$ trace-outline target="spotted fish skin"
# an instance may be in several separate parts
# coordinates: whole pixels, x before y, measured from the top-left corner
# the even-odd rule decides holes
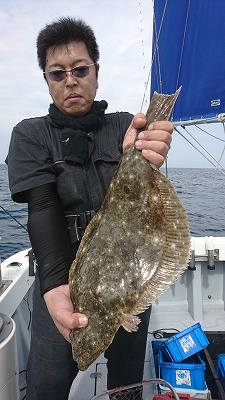
[[[86,370],[111,343],[115,334],[121,325],[129,332],[136,331],[138,327],[139,319],[137,315],[143,311],[170,286],[174,283],[187,266],[190,253],[190,236],[186,212],[171,183],[157,168],[149,163],[132,144],[123,155],[117,170],[112,180],[104,201],[100,210],[89,224],[79,247],[76,258],[71,266],[69,280],[71,298],[74,305],[74,311],[87,315],[89,322],[87,327],[79,330],[73,330],[70,336],[74,360],[78,362],[79,370]],[[166,97],[165,105],[158,114],[157,101],[160,106],[165,99],[165,95],[162,99],[152,100],[148,119],[148,124],[158,119],[168,119],[169,114],[168,103],[172,99]]]

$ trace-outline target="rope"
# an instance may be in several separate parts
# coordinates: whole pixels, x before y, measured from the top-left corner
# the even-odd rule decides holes
[[[168,0],[166,0],[165,6],[164,7],[163,14],[160,25],[158,34],[157,35],[156,25],[156,21],[154,9],[154,4],[153,7],[153,28],[155,33],[156,43],[154,50],[152,53],[152,60],[151,64],[146,83],[142,101],[140,111],[141,113],[145,100],[146,96],[147,88],[149,84],[151,73],[152,67],[154,60],[155,57],[157,57],[158,70],[160,86],[160,92],[162,95],[162,85],[161,70],[160,61],[159,48],[158,44],[161,31],[165,14]],[[140,2],[139,5],[141,4]]]
[[[190,6],[190,0],[189,0],[187,13],[186,16],[184,31],[183,37],[182,48],[181,47],[180,61],[179,65],[177,78],[176,89],[178,88],[179,84],[179,80],[181,68],[183,55],[185,42],[187,29],[188,21]]]
[[[224,145],[221,155],[219,159],[218,164],[219,164],[225,151],[225,145]],[[225,134],[225,125],[223,121],[222,125],[223,123],[223,130]]]
[[[202,145],[186,130],[186,131],[199,146],[216,162],[216,164],[212,161],[202,152],[190,141],[175,127],[175,131],[179,133],[182,138],[184,139],[208,161],[216,168],[222,173],[225,175],[225,170],[223,166],[218,162],[217,161]],[[220,168],[217,167],[219,166]]]
[[[225,142],[225,140],[217,137],[214,135],[206,131],[197,125],[194,126],[206,134],[214,138],[215,139],[219,140],[220,141]],[[223,125],[224,127],[224,124]]]

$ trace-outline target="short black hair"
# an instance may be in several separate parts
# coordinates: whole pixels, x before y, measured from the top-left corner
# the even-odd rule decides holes
[[[63,44],[67,44],[72,41],[83,42],[86,46],[88,53],[90,57],[95,64],[99,59],[99,50],[98,46],[93,29],[81,19],[76,19],[69,17],[63,17],[50,24],[46,24],[45,26],[39,33],[36,44],[37,44],[37,55],[39,67],[44,71],[46,64],[46,53],[48,48],[54,46],[58,46]]]

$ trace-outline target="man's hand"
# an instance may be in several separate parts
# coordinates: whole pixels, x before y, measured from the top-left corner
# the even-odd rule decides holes
[[[67,341],[71,342],[69,336],[72,329],[78,329],[84,327],[88,324],[88,320],[86,316],[78,313],[74,313],[73,305],[70,298],[69,285],[62,285],[53,289],[49,291],[44,294],[44,299],[46,303],[49,312],[55,324],[59,331],[64,337]]]
[[[162,166],[168,153],[172,139],[173,125],[170,121],[158,121],[153,123],[149,125],[148,130],[142,132],[141,130],[146,124],[146,119],[144,115],[139,113],[135,115],[125,135],[123,145],[123,149],[129,144],[133,142],[135,137],[138,130],[140,130],[138,137],[138,139],[135,144],[136,148],[141,151],[144,157],[158,168]]]

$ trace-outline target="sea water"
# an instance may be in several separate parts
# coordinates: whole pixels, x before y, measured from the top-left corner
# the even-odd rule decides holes
[[[221,236],[225,237],[225,217],[224,212],[225,190],[225,176],[219,171],[215,169],[185,168],[168,169],[168,177],[173,184],[179,196],[187,211],[190,227],[191,235],[196,237],[205,236]],[[0,256],[2,260],[17,252],[30,247],[29,237],[26,230],[27,220],[27,204],[14,203],[11,198],[8,186],[7,166],[0,163]]]

